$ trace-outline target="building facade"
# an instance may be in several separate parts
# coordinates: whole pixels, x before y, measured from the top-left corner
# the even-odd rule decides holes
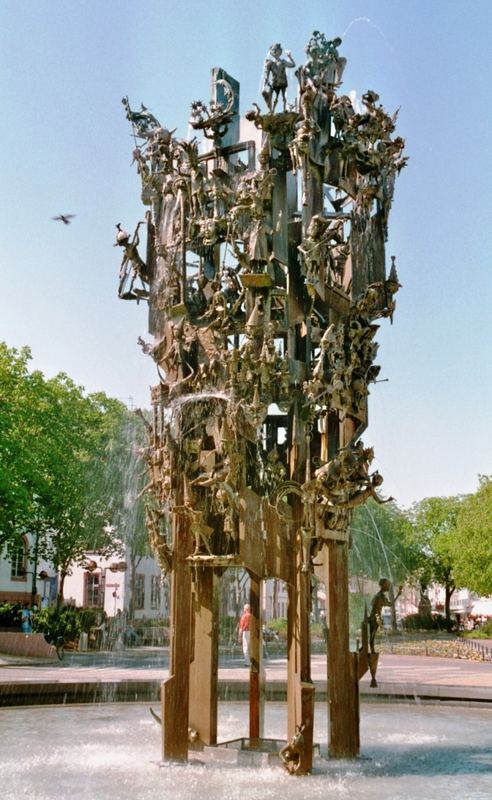
[[[85,562],[81,565],[74,564],[70,575],[66,577],[64,588],[64,604],[104,610],[109,618],[119,611],[131,612],[133,619],[160,619],[169,617],[169,592],[166,578],[162,576],[159,566],[154,558],[146,556],[125,560],[125,555],[119,560],[88,550]],[[10,555],[5,549],[0,556],[0,603],[5,602],[34,605],[42,608],[56,605],[58,596],[58,577],[51,563],[36,556],[35,537],[28,533],[22,537],[22,542]]]

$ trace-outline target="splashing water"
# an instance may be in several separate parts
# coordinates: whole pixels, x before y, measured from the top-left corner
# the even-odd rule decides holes
[[[216,391],[204,391],[196,393],[185,395],[176,398],[168,405],[172,409],[177,409],[186,404],[187,403],[197,403],[202,401],[215,400],[223,400],[227,402],[231,399],[229,395],[224,392]]]
[[[0,772],[3,800],[67,798],[81,800],[91,797],[116,800],[150,800],[155,797],[185,800],[205,794],[218,800],[267,800],[281,796],[285,800],[326,800],[423,800],[441,795],[448,800],[484,800],[492,794],[492,732],[489,709],[381,705],[373,703],[362,706],[361,739],[363,758],[346,761],[316,759],[312,776],[299,779],[287,775],[280,767],[234,768],[195,762],[184,765],[169,764],[159,770],[160,729],[151,718],[147,707],[140,704],[116,704],[112,706],[1,709],[2,753]],[[248,724],[247,703],[220,703],[219,708],[219,737],[221,741],[244,735]],[[266,707],[266,736],[283,738],[285,729],[286,703],[268,703]],[[324,704],[316,713],[315,738],[325,753],[328,724]]]

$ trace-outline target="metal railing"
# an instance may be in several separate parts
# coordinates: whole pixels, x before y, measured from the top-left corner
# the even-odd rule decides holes
[[[470,639],[463,639],[462,642],[473,651],[478,653],[481,657],[481,661],[492,661],[492,647],[485,645],[478,640]]]

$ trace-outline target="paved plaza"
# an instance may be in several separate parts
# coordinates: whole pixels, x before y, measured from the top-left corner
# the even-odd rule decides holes
[[[0,704],[5,706],[22,702],[18,698],[29,694],[31,704],[35,703],[37,689],[41,698],[49,686],[68,701],[74,702],[73,693],[76,686],[83,687],[86,693],[98,690],[98,700],[111,698],[112,691],[121,699],[122,692],[130,699],[142,699],[142,692],[146,692],[145,698],[158,696],[160,682],[168,676],[168,648],[137,648],[114,653],[68,653],[63,661],[51,663],[0,655]],[[370,688],[370,674],[364,675],[360,685],[362,699],[377,698],[427,700],[462,700],[492,705],[492,663],[458,659],[381,654],[377,676],[378,688]],[[219,692],[221,696],[238,699],[247,697],[248,681],[248,670],[238,658],[222,656],[219,668]],[[287,673],[287,659],[276,655],[265,661],[267,695],[272,699],[280,699],[285,692]],[[312,658],[312,676],[318,698],[326,697],[326,656],[314,654]],[[48,692],[47,698],[38,702],[58,701]]]

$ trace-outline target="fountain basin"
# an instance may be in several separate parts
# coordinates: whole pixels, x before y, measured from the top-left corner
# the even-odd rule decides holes
[[[117,704],[0,709],[0,731],[2,735],[2,755],[0,770],[3,800],[16,800],[24,795],[36,800],[67,798],[81,800],[93,796],[105,800],[149,800],[158,797],[186,800],[198,794],[226,800],[260,800],[281,796],[283,800],[300,800],[306,797],[359,800],[434,800],[440,793],[448,800],[488,800],[492,794],[492,720],[489,708],[364,703],[361,716],[361,758],[349,762],[315,758],[313,775],[306,778],[292,778],[277,765],[251,768],[219,766],[195,760],[185,765],[169,764],[159,770],[160,730],[145,704]],[[220,703],[219,708],[219,740],[224,741],[247,735],[247,703]],[[265,736],[280,740],[286,735],[286,703],[266,704]],[[315,741],[320,743],[321,755],[326,757],[327,741],[326,705],[320,703],[315,715]]]

